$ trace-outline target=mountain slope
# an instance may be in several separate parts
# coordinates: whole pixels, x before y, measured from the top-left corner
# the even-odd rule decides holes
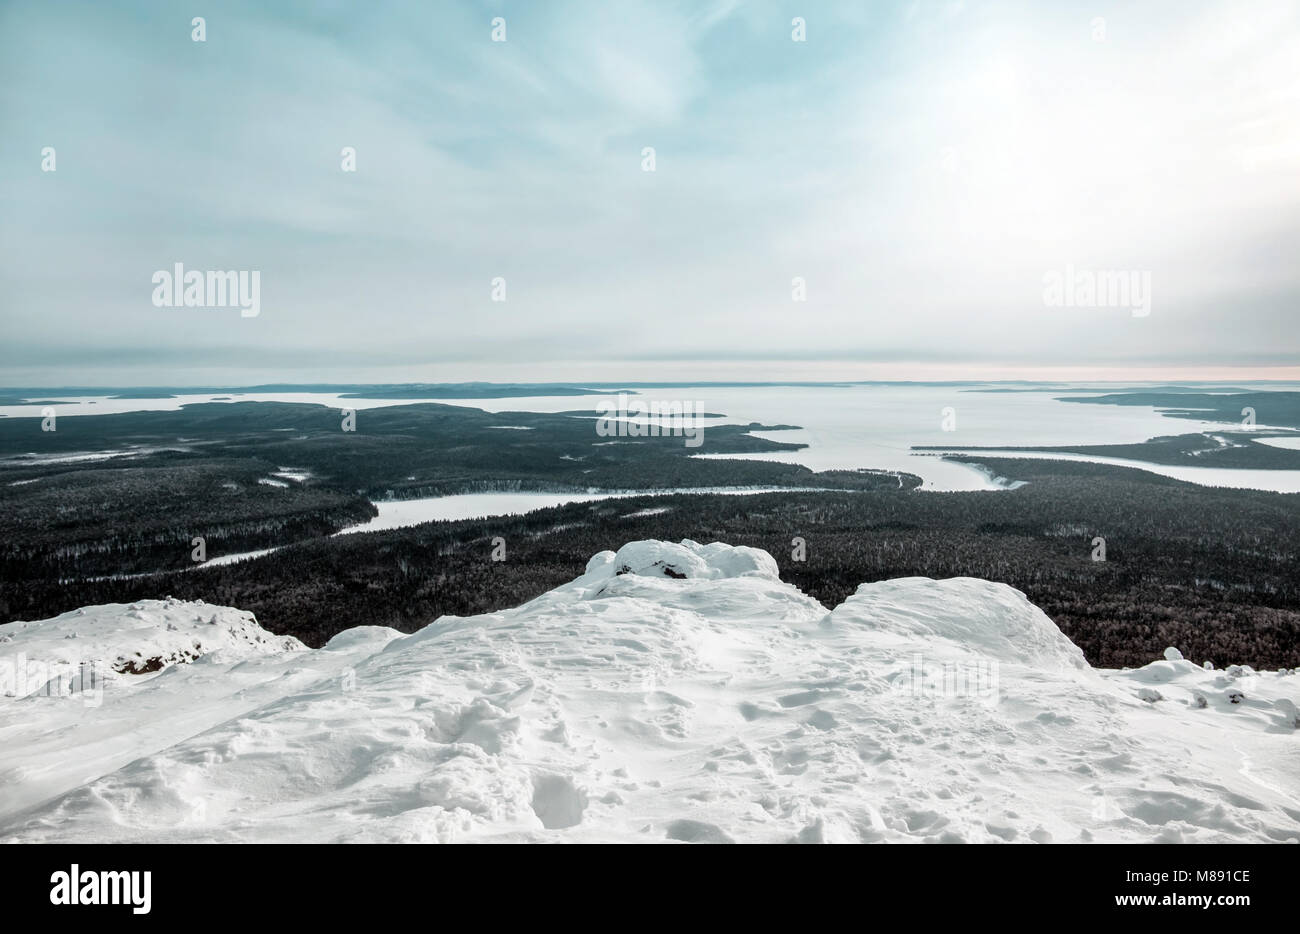
[[[1300,675],[1234,669],[1220,673],[1173,657],[1130,672],[1095,671],[1043,613],[1010,587],[972,579],[906,579],[867,584],[833,612],[781,581],[769,554],[721,544],[638,542],[594,556],[583,576],[516,609],[472,618],[442,618],[409,637],[378,628],[348,630],[318,652],[254,631],[242,613],[174,601],[88,609],[98,658],[117,657],[110,645],[145,638],[151,621],[163,644],[183,621],[233,633],[224,649],[144,674],[120,673],[104,685],[102,705],[89,706],[82,695],[0,698],[0,839],[12,841],[515,841],[519,840],[755,842],[924,841],[1300,841],[1300,770],[1295,707]],[[1,657],[49,649],[75,623],[68,614],[53,621],[0,625]]]

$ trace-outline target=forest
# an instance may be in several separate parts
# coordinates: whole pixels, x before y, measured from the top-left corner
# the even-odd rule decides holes
[[[336,408],[302,403],[235,402],[186,405],[179,411],[155,411],[58,419],[56,431],[41,432],[39,419],[0,419],[0,487],[100,466],[113,461],[52,461],[56,458],[101,451],[140,469],[213,458],[309,471],[312,485],[375,499],[399,499],[483,490],[485,482],[505,484],[504,489],[563,490],[655,489],[709,486],[817,486],[849,489],[898,488],[899,475],[865,471],[814,472],[799,465],[761,461],[699,459],[696,454],[743,454],[798,450],[803,445],[765,440],[749,433],[790,426],[707,424],[699,447],[686,447],[681,437],[626,438],[611,442],[596,435],[596,420],[590,413],[492,413],[462,406],[422,403],[357,410],[350,417]],[[915,478],[904,478],[903,485],[919,483]]]
[[[341,629],[380,624],[411,632],[443,614],[466,615],[513,607],[579,575],[591,554],[642,538],[716,540],[765,548],[777,559],[783,578],[833,608],[864,582],[902,576],[974,576],[1007,583],[1027,593],[1097,665],[1118,667],[1144,665],[1173,645],[1195,660],[1269,668],[1300,666],[1300,496],[1200,487],[1133,470],[1082,463],[969,457],[1000,475],[1028,482],[1016,490],[962,493],[919,492],[891,481],[854,490],[749,495],[683,494],[576,503],[515,517],[433,523],[383,532],[298,539],[308,512],[323,528],[363,509],[363,500],[326,500],[274,515],[283,529],[267,536],[286,547],[253,561],[120,579],[68,579],[65,563],[21,565],[22,554],[10,554],[0,590],[0,619],[38,619],[83,605],[172,596],[252,609],[266,628],[320,646]],[[183,490],[225,481],[201,471],[173,480]],[[490,560],[494,537],[506,540],[506,560]],[[806,541],[806,561],[795,560],[792,539]],[[74,527],[37,541],[73,540]],[[1105,539],[1105,561],[1094,560],[1097,538]],[[240,547],[258,538],[249,525]]]
[[[321,405],[259,402],[189,404],[181,410],[60,418],[55,431],[40,431],[41,419],[0,419],[0,567],[5,594],[44,581],[65,581],[193,568],[193,541],[201,537],[206,559],[321,538],[376,515],[373,501],[491,490],[580,491],[751,486],[894,490],[915,487],[918,478],[870,471],[814,472],[797,465],[738,459],[697,459],[694,453],[745,453],[799,448],[750,436],[757,425],[707,425],[699,447],[687,447],[679,436],[608,440],[599,437],[590,414],[489,413],[473,408],[426,403],[361,410],[348,415]]]
[[[1135,460],[1161,465],[1237,469],[1259,469],[1300,470],[1300,451],[1265,444],[1260,439],[1275,437],[1300,437],[1296,434],[1261,430],[1257,431],[1218,431],[1157,437],[1135,444],[988,447],[966,446],[959,448],[965,452],[985,450],[1065,453]],[[953,450],[945,446],[917,445],[914,450]]]

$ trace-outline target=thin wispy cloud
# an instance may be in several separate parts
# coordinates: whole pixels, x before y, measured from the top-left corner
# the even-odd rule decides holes
[[[165,3],[8,3],[0,11],[0,198],[0,298],[5,339],[0,361],[13,382],[76,380],[93,358],[96,379],[144,377],[143,353],[158,373],[241,373],[278,352],[307,378],[347,379],[350,355],[368,368],[391,354],[394,379],[537,372],[604,373],[621,361],[835,361],[896,366],[1285,366],[1296,362],[1300,266],[1300,9],[1289,3],[1150,3],[1139,8],[1021,3],[775,4],[719,3],[422,4],[206,4],[206,42],[191,42],[190,13]],[[251,320],[213,308],[155,308],[149,276],[180,261],[195,269],[260,269],[263,313]],[[1139,319],[1118,309],[1044,307],[1043,277],[1066,267],[1150,272],[1152,313]],[[42,148],[57,149],[57,172],[41,172]],[[357,171],[340,170],[343,147],[355,148]],[[793,16],[806,21],[806,42],[791,41]],[[505,17],[507,41],[490,39],[495,16]],[[490,300],[496,277],[508,283],[507,301]],[[806,302],[791,300],[796,276],[806,283]],[[655,171],[643,171],[644,149],[654,147]]]

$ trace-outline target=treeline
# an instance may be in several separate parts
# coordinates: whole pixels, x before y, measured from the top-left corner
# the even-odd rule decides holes
[[[1295,437],[1274,431],[1220,431],[1156,437],[1140,443],[1133,444],[993,447],[986,450],[1066,453],[1137,460],[1159,465],[1245,469],[1300,470],[1300,451],[1262,443],[1261,439],[1269,437]],[[916,446],[916,450],[951,450],[950,446]],[[981,446],[963,447],[963,451],[980,452]]]
[[[193,539],[202,538],[206,558],[276,546],[292,541],[329,534],[378,514],[366,498],[280,479],[277,486],[263,483],[277,467],[259,461],[216,458],[147,468],[110,466],[111,460],[91,469],[73,469],[28,482],[0,486],[0,575],[6,581],[61,580],[192,567]]]
[[[87,604],[172,595],[252,609],[266,627],[319,646],[342,629],[369,624],[414,631],[442,614],[467,615],[515,606],[579,575],[591,554],[642,538],[718,540],[764,548],[777,559],[783,578],[833,608],[864,582],[904,576],[972,576],[1005,582],[1025,592],[1077,643],[1094,665],[1116,667],[1146,664],[1174,644],[1190,658],[1268,668],[1300,666],[1300,496],[1198,487],[1125,469],[1030,460],[987,461],[996,473],[1031,482],[1011,492],[937,493],[898,491],[649,497],[578,503],[517,517],[427,524],[407,529],[305,542],[252,562],[141,579],[56,584],[42,580],[0,589],[3,618],[39,618]],[[490,560],[495,535],[506,540],[507,561]],[[806,562],[792,557],[794,536],[806,541]],[[1105,538],[1106,561],[1093,561],[1097,537]],[[635,517],[639,510],[661,508],[667,512]]]

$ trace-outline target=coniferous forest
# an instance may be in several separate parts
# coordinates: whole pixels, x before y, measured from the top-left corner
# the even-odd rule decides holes
[[[833,608],[861,583],[900,576],[973,576],[1012,584],[1045,610],[1097,666],[1144,665],[1172,644],[1192,659],[1269,668],[1300,666],[1300,496],[1202,487],[1119,467],[1025,459],[968,458],[1024,485],[1006,491],[939,493],[917,491],[914,476],[869,472],[826,472],[762,461],[693,459],[677,438],[647,438],[624,444],[593,447],[590,419],[566,415],[504,414],[438,405],[399,406],[360,413],[358,435],[339,432],[337,413],[317,406],[246,403],[66,420],[38,458],[22,450],[33,442],[30,420],[0,422],[3,454],[0,620],[39,619],[84,605],[171,596],[247,608],[269,629],[320,646],[336,633],[356,625],[384,625],[411,632],[443,614],[467,615],[515,606],[579,575],[591,554],[643,538],[717,540],[762,547],[777,559],[783,578]],[[478,490],[600,490],[773,485],[807,490],[753,495],[675,494],[575,503],[519,516],[431,523],[389,531],[331,536],[376,514],[371,500]],[[764,450],[781,447],[746,434],[750,426],[711,427],[704,452]],[[193,559],[194,538],[202,537],[207,557],[276,548],[256,560],[209,567]],[[98,448],[118,456],[86,461],[57,453]],[[505,541],[504,560],[492,561],[494,537]],[[504,423],[532,427],[532,431],[495,429]]]

